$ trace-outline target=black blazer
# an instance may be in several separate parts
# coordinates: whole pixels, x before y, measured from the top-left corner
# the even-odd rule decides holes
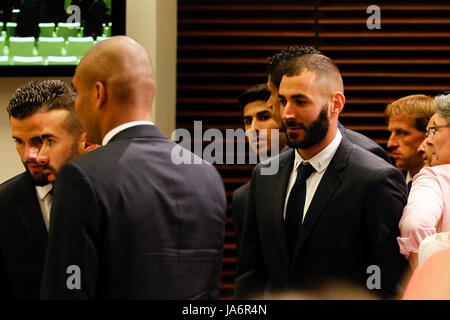
[[[41,289],[41,298],[47,299],[218,299],[221,273],[226,215],[226,200],[223,182],[216,169],[208,164],[175,164],[171,157],[172,150],[176,144],[167,139],[155,126],[142,125],[129,128],[119,133],[106,145],[67,163],[60,172],[54,194],[48,248]],[[81,271],[81,290],[69,290],[65,283],[72,274],[65,273],[70,265],[77,265]]]
[[[261,162],[254,170],[251,181],[248,208],[246,215],[237,272],[235,298],[261,297],[264,291],[273,292],[280,290],[301,289],[329,278],[336,278],[358,283],[365,287],[368,277],[367,268],[372,265],[377,265],[381,270],[381,289],[379,293],[394,294],[396,285],[402,275],[406,262],[399,250],[397,239],[399,232],[398,225],[406,199],[406,186],[404,178],[400,171],[381,159],[353,144],[344,137],[325,173],[312,200],[303,223],[293,258],[289,254],[283,220],[283,211],[289,177],[294,161],[294,150],[282,153],[271,161],[280,160],[280,171],[273,176],[260,174],[261,167],[269,164]]]
[[[48,236],[42,215],[33,181],[31,175],[27,172],[18,175],[0,185],[0,299],[30,300],[39,299],[39,290]]]
[[[364,149],[369,151],[378,156],[382,158],[389,163],[393,164],[390,158],[385,150],[378,144],[374,141],[364,135],[352,130],[346,128],[338,121],[338,127],[343,136],[344,136],[353,143],[359,146]]]
[[[248,203],[248,196],[250,188],[250,181],[234,191],[232,201],[232,218],[237,248],[237,253],[239,253],[245,211]],[[338,121],[338,127],[343,136],[344,136],[353,143],[385,160],[389,163],[392,163],[391,160],[385,150],[375,142],[369,138],[359,133],[346,128]],[[283,150],[288,150],[291,148],[286,148]]]

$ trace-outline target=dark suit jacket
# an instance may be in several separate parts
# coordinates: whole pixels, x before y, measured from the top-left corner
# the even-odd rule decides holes
[[[280,160],[279,172],[273,176],[260,174],[261,166],[267,166],[267,162],[259,164],[254,170],[251,181],[248,208],[245,218],[236,282],[235,298],[260,297],[264,291],[275,292],[279,290],[302,289],[326,279],[335,278],[356,282],[365,287],[367,279],[372,275],[367,273],[367,268],[373,264],[381,269],[381,293],[392,294],[406,264],[404,259],[400,253],[396,238],[399,234],[398,224],[406,201],[406,184],[401,172],[381,159],[353,144],[344,137],[325,173],[315,193],[304,220],[294,254],[291,259],[288,249],[283,219],[283,212],[287,186],[294,161],[294,150],[282,153],[271,161]]]
[[[33,181],[29,173],[22,173],[0,185],[0,298],[5,299],[30,300],[39,298],[39,290],[48,236],[42,215]]]
[[[338,127],[343,136],[344,136],[353,143],[359,146],[364,149],[369,151],[387,161],[388,163],[392,164],[392,162],[386,151],[378,144],[369,138],[364,135],[352,130],[346,128],[338,121]]]
[[[48,248],[41,289],[41,299],[218,299],[221,274],[226,213],[226,199],[223,183],[216,169],[208,164],[175,164],[170,156],[175,144],[163,136],[155,126],[142,125],[129,128],[119,133],[105,146],[81,156],[65,165],[60,172],[54,194]],[[81,290],[69,290],[66,284],[67,279],[77,273],[66,274],[67,268],[72,265],[79,266],[81,273]]]
[[[248,183],[240,187],[233,192],[232,218],[238,254],[240,246],[245,211],[248,203],[248,196],[250,188],[250,181]],[[338,121],[338,127],[343,136],[344,136],[353,143],[385,160],[389,163],[392,163],[388,155],[384,149],[374,141],[359,133],[346,128]],[[291,148],[286,148],[283,150],[288,150]]]

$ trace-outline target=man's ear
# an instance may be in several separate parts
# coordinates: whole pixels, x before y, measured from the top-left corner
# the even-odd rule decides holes
[[[333,93],[330,99],[331,104],[330,109],[330,113],[333,114],[333,113],[337,114],[341,113],[345,104],[345,97],[343,93],[339,91],[338,91],[334,93]]]
[[[82,149],[82,153],[85,153],[94,150],[99,147],[101,146],[96,144],[90,143],[87,139],[87,135],[85,131],[82,135],[82,142],[83,144]]]
[[[96,105],[96,109],[101,109],[106,101],[107,97],[106,94],[106,88],[103,82],[99,81],[98,80],[95,84],[95,95]]]

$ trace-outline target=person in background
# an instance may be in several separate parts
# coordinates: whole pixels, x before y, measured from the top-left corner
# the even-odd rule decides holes
[[[279,125],[273,116],[273,109],[271,104],[267,104],[270,96],[270,92],[265,84],[260,84],[251,87],[243,92],[238,99],[238,104],[241,111],[245,130],[248,137],[248,141],[251,148],[258,156],[260,160],[266,160],[269,156],[274,156],[286,148],[287,145],[285,132],[278,131],[278,139],[276,143],[277,150],[272,150],[273,138],[271,130],[279,130]],[[247,207],[250,182],[249,182],[234,191],[233,196],[233,200],[232,218],[236,241],[238,255],[239,250],[245,211]]]
[[[12,97],[7,108],[13,137],[20,158],[25,167],[25,171],[0,185],[0,297],[6,299],[23,300],[38,299],[47,242],[53,186],[62,164],[95,147],[86,141],[86,136],[74,112],[74,97],[69,85],[59,80],[46,80],[44,81],[32,81],[19,88]],[[44,148],[45,143],[51,144],[49,148]]]
[[[417,150],[425,138],[427,124],[434,112],[433,103],[433,98],[420,94],[403,97],[393,102],[388,105],[385,110],[385,116],[388,122],[388,129],[391,133],[387,145],[391,155],[395,161],[395,166],[406,173],[406,182],[408,186],[408,191],[410,190],[413,177],[420,171],[424,165],[423,155]]]
[[[434,104],[436,113],[431,117],[427,129],[428,137],[426,140],[427,145],[431,148],[431,167],[425,167],[414,177],[410,194],[399,225],[401,234],[398,240],[401,252],[409,261],[412,268],[415,269],[418,264],[418,254],[419,246],[423,240],[427,237],[437,233],[450,231],[450,115],[450,94],[438,96],[434,100]]]

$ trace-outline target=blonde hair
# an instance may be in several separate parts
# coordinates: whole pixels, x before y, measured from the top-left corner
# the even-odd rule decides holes
[[[385,114],[386,119],[389,120],[390,117],[397,115],[406,115],[412,118],[415,128],[420,131],[425,132],[429,121],[435,112],[435,108],[433,103],[434,99],[428,96],[421,94],[414,95],[410,95],[397,100],[391,103],[386,107]]]

